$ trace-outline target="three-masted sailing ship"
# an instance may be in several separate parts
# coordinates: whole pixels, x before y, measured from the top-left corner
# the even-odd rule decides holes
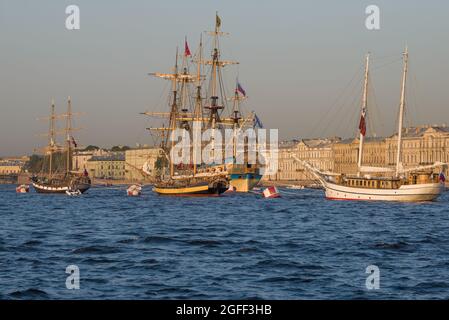
[[[395,168],[364,166],[362,162],[363,148],[366,131],[366,122],[368,102],[369,53],[366,57],[361,115],[359,125],[360,134],[357,166],[358,170],[357,175],[337,174],[328,175],[321,172],[309,164],[294,157],[314,174],[324,187],[326,198],[338,200],[370,200],[393,201],[428,201],[436,199],[445,189],[441,174],[434,172],[436,168],[442,169],[446,164],[437,162],[431,165],[404,169],[402,163],[402,139],[403,123],[406,101],[406,87],[408,68],[408,48],[403,54],[403,68],[401,86],[398,126],[396,164]]]
[[[49,131],[48,135],[49,139],[47,147],[44,148],[44,164],[41,173],[31,178],[34,189],[39,193],[58,193],[77,192],[84,193],[91,187],[91,181],[86,170],[82,173],[72,171],[72,159],[73,153],[77,146],[76,142],[72,135],[72,131],[76,130],[72,126],[72,116],[71,99],[69,96],[68,100],[67,113],[56,115],[54,101],[52,101],[51,108],[51,113],[49,119]],[[62,133],[66,136],[65,147],[58,146],[56,142],[56,136],[59,132],[56,128],[56,120],[60,118],[66,118],[66,127]],[[65,164],[63,170],[56,168],[55,161],[55,155],[64,155]]]
[[[224,116],[224,112],[227,107],[227,102],[222,75],[223,67],[238,63],[231,61],[221,60],[219,37],[226,34],[220,31],[221,25],[221,19],[216,14],[215,30],[208,33],[213,37],[211,59],[205,60],[202,56],[202,39],[200,43],[198,53],[195,60],[197,66],[196,75],[190,74],[188,60],[191,55],[186,39],[182,65],[179,69],[177,52],[174,72],[169,74],[153,73],[151,75],[172,81],[170,105],[170,113],[159,113],[149,112],[143,113],[150,116],[163,117],[168,118],[168,125],[161,128],[147,128],[161,132],[163,142],[161,146],[166,155],[169,171],[153,189],[157,193],[165,195],[218,195],[229,189],[230,184],[235,191],[247,192],[252,189],[259,181],[261,177],[257,165],[234,163],[237,157],[236,138],[238,132],[254,123],[255,114],[245,117],[241,116],[240,103],[245,97],[244,90],[237,85],[234,97],[230,100],[234,101],[232,111],[228,117]],[[174,143],[170,138],[174,131],[180,128],[185,129],[195,142],[195,126],[199,126],[200,133],[207,129],[214,131],[223,129],[232,126],[234,131],[233,148],[233,162],[224,164],[205,164],[198,160],[198,155],[193,144],[189,147],[193,150],[191,158],[191,165],[176,166],[170,159],[169,155]],[[207,103],[203,103],[203,84],[208,80],[209,82]],[[210,79],[201,74],[204,65],[209,69]],[[211,153],[214,154],[215,150],[214,134],[212,134]],[[189,105],[190,94],[195,97],[193,106]],[[191,85],[197,85],[192,91]],[[200,151],[204,145],[200,142]]]

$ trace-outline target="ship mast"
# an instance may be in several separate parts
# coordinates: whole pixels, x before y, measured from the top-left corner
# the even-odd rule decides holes
[[[178,67],[178,49],[177,47],[176,52],[174,75],[172,79],[173,102],[172,105],[170,115],[170,119],[171,141],[171,147],[170,154],[173,152],[174,148],[175,141],[174,140],[174,132],[176,129],[177,111],[178,113],[177,106],[177,89]],[[170,164],[170,177],[174,177],[174,167],[173,158],[171,155]]]
[[[195,176],[197,172],[197,156],[196,143],[201,139],[202,121],[203,116],[202,115],[202,108],[201,85],[201,75],[202,53],[202,35],[200,35],[200,40],[198,57],[197,68],[197,90],[195,108],[194,113],[193,136],[193,176]],[[201,136],[197,137],[197,130],[199,130],[200,135]],[[199,125],[199,129],[195,127]],[[200,150],[201,152],[201,147]]]
[[[221,25],[221,19],[216,12],[215,31],[209,32],[213,37],[213,41],[212,60],[206,61],[204,63],[212,66],[211,75],[211,88],[210,105],[205,107],[210,110],[210,127],[212,130],[211,152],[215,155],[215,131],[217,123],[221,122],[220,117],[218,111],[224,109],[224,106],[218,104],[218,86],[222,84],[220,82],[221,72],[221,68],[227,65],[238,64],[238,62],[220,60],[219,40],[219,36],[227,34],[220,31]]]
[[[53,169],[52,167],[53,157],[53,153],[55,145],[55,118],[56,120],[55,111],[55,104],[54,99],[52,99],[51,106],[51,113],[49,121],[49,172],[49,176],[51,179]]]
[[[399,177],[399,172],[401,168],[401,162],[402,140],[402,135],[403,121],[405,106],[405,99],[406,83],[408,68],[408,47],[406,47],[403,56],[403,62],[404,60],[402,79],[401,89],[400,104],[399,114],[398,133],[398,145],[397,149],[396,170],[396,177]]]
[[[214,155],[215,153],[215,135],[216,123],[219,119],[218,110],[223,109],[223,106],[218,106],[217,101],[218,101],[217,90],[217,74],[219,71],[219,63],[218,65],[220,55],[218,47],[218,34],[221,25],[221,21],[217,12],[216,17],[215,31],[214,34],[212,58],[212,75],[211,84],[212,88],[211,89],[210,106],[207,107],[210,111],[212,134],[212,147],[211,149]]]
[[[173,73],[149,73],[149,75],[168,80],[172,82],[173,101],[171,102],[170,112],[144,112],[143,114],[154,117],[169,117],[169,127],[164,126],[159,128],[146,128],[150,130],[160,131],[162,136],[161,146],[164,150],[165,154],[169,154],[168,150],[169,138],[172,137],[171,146],[172,151],[175,143],[174,139],[174,131],[177,127],[177,122],[180,121],[183,128],[188,129],[188,122],[193,120],[189,119],[186,107],[187,95],[188,94],[186,84],[196,81],[194,77],[188,73],[186,60],[187,60],[185,55],[183,64],[185,67],[182,73],[178,73],[178,46],[176,50],[175,68]],[[182,117],[180,117],[180,113],[178,109],[178,82],[180,82],[180,104],[182,108]],[[174,176],[174,165],[169,158],[170,164],[170,175]],[[166,134],[166,132],[171,132],[171,134]]]
[[[362,102],[361,117],[361,125],[363,120],[363,130],[361,126],[360,125],[360,136],[358,158],[358,171],[357,175],[360,176],[360,173],[362,164],[363,146],[364,142],[364,138],[366,131],[366,126],[365,122],[367,107],[368,86],[369,66],[369,61],[370,55],[369,52],[366,56],[365,71],[364,82],[364,86]]]
[[[236,86],[233,101],[234,99],[233,108],[233,113],[231,117],[233,121],[233,163],[235,163],[237,156],[237,132],[240,126],[240,122],[241,118],[240,113],[240,102],[241,98],[239,97],[238,88],[238,82],[236,82]]]
[[[67,175],[70,171],[71,167],[71,143],[72,119],[72,111],[71,102],[71,98],[69,95],[68,100],[67,113],[66,118],[67,116],[66,125],[66,143],[67,153],[66,158],[67,156],[66,163],[66,173]]]

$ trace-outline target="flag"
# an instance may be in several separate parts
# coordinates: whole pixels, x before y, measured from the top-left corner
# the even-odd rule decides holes
[[[185,39],[185,51],[184,55],[185,57],[190,56],[191,56],[191,54],[187,41],[187,39]]]
[[[72,143],[73,144],[75,148],[77,148],[77,144],[73,136],[71,137]]]
[[[366,113],[365,108],[363,108],[359,124],[359,129],[361,134],[364,136],[366,135],[366,128],[365,115]]]
[[[217,29],[220,28],[221,24],[221,19],[218,15],[217,13],[216,15],[216,27]]]
[[[237,82],[237,91],[239,92],[244,96],[246,96],[246,92],[243,88],[240,83]]]
[[[263,128],[263,124],[262,123],[256,114],[254,112],[254,127],[256,127],[256,126],[260,128]]]

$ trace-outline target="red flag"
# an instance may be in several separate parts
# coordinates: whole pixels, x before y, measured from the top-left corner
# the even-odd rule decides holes
[[[191,53],[186,39],[185,42],[185,52],[184,54],[187,58],[187,56],[191,56]]]
[[[359,125],[360,134],[361,133],[364,137],[366,133],[366,126],[364,114],[362,114],[361,117]]]
[[[73,144],[75,148],[77,148],[77,144],[73,136],[71,137],[72,143]]]

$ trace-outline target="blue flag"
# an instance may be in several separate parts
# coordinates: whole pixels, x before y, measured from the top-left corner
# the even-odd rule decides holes
[[[263,124],[262,123],[256,114],[254,114],[254,127],[263,128]]]
[[[237,91],[239,92],[244,96],[246,96],[246,92],[240,84],[241,83],[237,83]]]

